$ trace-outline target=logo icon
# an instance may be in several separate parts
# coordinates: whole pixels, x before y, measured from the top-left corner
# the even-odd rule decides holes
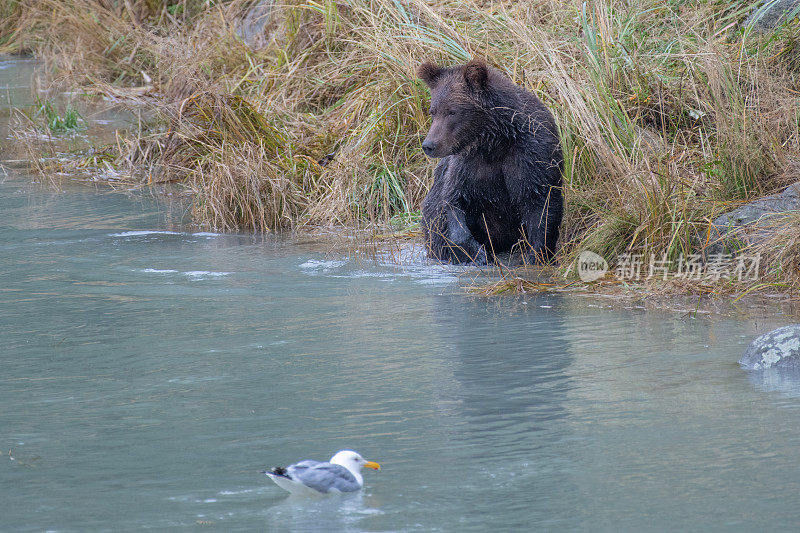
[[[579,256],[577,260],[577,271],[581,281],[588,282],[594,281],[604,276],[608,270],[609,266],[606,260],[601,256],[589,250],[584,250]]]

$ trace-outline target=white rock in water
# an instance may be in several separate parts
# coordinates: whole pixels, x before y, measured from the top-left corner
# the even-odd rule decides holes
[[[771,368],[795,368],[800,370],[800,323],[779,328],[756,338],[747,349],[739,362],[742,367],[755,370]]]

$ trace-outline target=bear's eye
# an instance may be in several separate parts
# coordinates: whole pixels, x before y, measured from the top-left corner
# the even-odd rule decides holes
[[[454,110],[448,110],[447,114],[448,116],[452,116],[456,114],[456,111]]]

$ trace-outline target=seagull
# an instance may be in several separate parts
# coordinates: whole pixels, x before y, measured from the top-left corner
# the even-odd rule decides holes
[[[360,490],[363,486],[363,479],[360,468],[364,467],[380,470],[380,465],[375,462],[365,460],[360,454],[351,450],[340,450],[327,462],[322,462],[311,460],[304,460],[286,467],[276,467],[262,471],[280,487],[294,494],[319,494],[353,492]]]

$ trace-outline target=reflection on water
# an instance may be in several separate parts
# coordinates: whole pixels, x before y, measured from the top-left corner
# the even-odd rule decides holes
[[[228,531],[277,530],[312,531],[703,530],[790,529],[800,521],[795,495],[800,487],[800,388],[795,380],[776,374],[743,372],[736,362],[750,338],[781,324],[604,308],[588,300],[555,296],[485,299],[465,295],[456,282],[461,270],[415,262],[401,268],[332,257],[312,244],[293,244],[286,239],[182,230],[180,218],[143,197],[70,188],[55,193],[37,188],[16,168],[0,185],[0,363],[0,530],[110,531],[207,527]],[[380,472],[367,471],[364,493],[331,498],[293,499],[257,471],[305,458],[325,459],[341,448],[352,448],[384,465]]]
[[[510,528],[523,527],[546,520],[561,510],[568,512],[570,503],[562,499],[563,492],[575,488],[571,469],[574,459],[566,456],[555,457],[552,453],[553,445],[570,440],[572,432],[564,419],[568,413],[564,404],[572,384],[567,372],[572,360],[570,341],[564,330],[562,312],[556,298],[494,302],[451,294],[436,298],[435,321],[456,386],[449,388],[445,397],[454,405],[450,427],[452,434],[451,452],[458,455],[457,466],[443,474],[449,487],[458,487],[454,512],[462,525],[486,523],[486,517],[494,516],[497,524]],[[470,501],[472,505],[462,506],[464,500]]]
[[[767,392],[776,392],[780,393],[787,398],[800,398],[800,369],[793,369],[771,368],[770,369],[747,371],[748,377],[755,387]]]
[[[351,493],[349,494],[339,494],[316,498],[312,497],[303,497],[290,495],[267,508],[264,514],[267,518],[266,525],[273,530],[281,530],[292,529],[296,531],[316,531],[323,532],[335,530],[347,531],[360,529],[360,521],[366,517],[379,517],[383,512],[377,507],[371,506],[370,500],[375,498],[367,497],[362,493]]]

